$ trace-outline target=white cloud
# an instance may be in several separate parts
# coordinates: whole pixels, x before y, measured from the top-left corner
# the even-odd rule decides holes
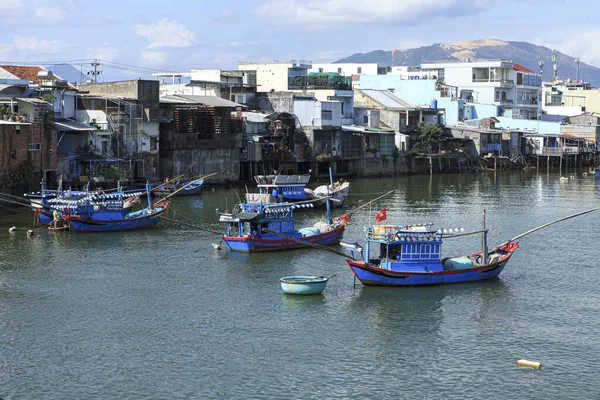
[[[595,66],[600,67],[600,47],[597,46],[597,39],[600,34],[600,28],[593,26],[580,26],[576,29],[560,30],[560,33],[551,37],[536,38],[531,41],[536,45],[544,46],[550,49],[555,49],[560,52],[575,58],[579,58],[584,63]]]
[[[37,24],[52,25],[64,21],[69,13],[74,9],[74,0],[0,0],[0,22],[7,24],[13,24],[26,25],[31,22]]]
[[[154,68],[152,67],[163,65],[167,60],[167,54],[163,52],[157,51],[145,51],[140,55],[140,60],[144,65],[148,65],[148,68]]]
[[[146,38],[149,42],[148,49],[162,48],[167,47],[186,47],[195,44],[195,33],[187,28],[183,25],[173,21],[164,18],[152,24],[139,24],[134,26],[135,32],[139,35]]]
[[[0,12],[6,12],[17,11],[23,7],[21,0],[3,0],[1,1],[0,2]]]
[[[13,37],[13,40],[16,50],[22,52],[32,52],[49,54],[50,53],[57,53],[62,49],[62,45],[58,41],[54,40],[43,40],[38,38],[34,36],[17,36],[19,35]]]
[[[110,43],[104,43],[104,45],[99,47],[93,48],[88,52],[87,57],[92,59],[96,59],[108,61],[113,61],[117,56],[119,52],[117,48],[111,46]]]
[[[494,0],[349,0],[263,0],[255,11],[258,15],[279,24],[302,24],[307,30],[321,29],[331,25],[370,24],[417,22],[422,18],[472,15],[477,14],[488,9],[494,4]]]

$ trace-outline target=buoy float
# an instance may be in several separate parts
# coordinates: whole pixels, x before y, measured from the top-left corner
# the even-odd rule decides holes
[[[518,366],[523,367],[527,367],[536,369],[540,369],[541,367],[541,363],[539,362],[524,360],[518,360],[517,363]]]
[[[11,226],[13,227],[10,227],[8,231],[11,232],[17,231],[15,230],[17,229],[16,226]]]
[[[221,245],[219,244],[213,243],[212,245],[214,250],[221,250]]]

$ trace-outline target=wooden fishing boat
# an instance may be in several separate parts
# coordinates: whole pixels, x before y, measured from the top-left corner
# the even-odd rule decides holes
[[[178,180],[169,184],[159,187],[151,190],[157,196],[167,196],[171,195],[180,196],[186,196],[197,195],[201,193],[203,185],[205,181],[203,177],[195,180],[182,182]]]
[[[64,221],[60,220],[54,220],[49,224],[48,229],[50,233],[59,233],[66,232],[70,229],[69,228],[68,224]]]
[[[327,222],[318,222],[314,226],[296,230],[293,215],[294,209],[305,206],[288,203],[242,203],[241,212],[234,214],[220,213],[220,221],[228,224],[227,232],[221,239],[226,243],[230,250],[240,252],[257,252],[274,251],[295,249],[309,246],[311,244],[325,245],[338,243],[341,238],[346,227],[346,220],[342,219],[331,220],[328,209]]]
[[[302,295],[319,294],[323,292],[330,277],[318,276],[292,276],[288,277],[284,277],[280,279],[281,288],[285,293]]]
[[[442,258],[443,231],[433,229],[431,224],[408,226],[379,225],[365,228],[366,238],[364,253],[362,247],[358,248],[358,253],[362,260],[346,259],[347,263],[355,275],[364,286],[420,286],[480,281],[497,277],[509,261],[515,250],[519,247],[518,242],[510,241],[488,252],[487,245],[487,229],[483,229],[482,251],[467,256]]]
[[[328,198],[330,198],[332,202],[332,207],[342,207],[349,193],[350,183],[346,181],[341,180],[332,184],[319,186],[313,191],[315,199],[319,199],[313,203],[317,206],[324,206]]]

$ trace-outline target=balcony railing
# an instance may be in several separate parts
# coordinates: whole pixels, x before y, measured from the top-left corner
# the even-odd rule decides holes
[[[513,80],[500,79],[494,78],[474,78],[473,77],[472,82],[476,83],[491,82],[498,82],[502,84],[500,85],[504,84],[512,86],[514,84]]]
[[[559,156],[567,154],[578,154],[580,151],[578,147],[574,146],[549,147],[544,146],[546,147],[542,147],[541,152],[538,154],[545,156]]]

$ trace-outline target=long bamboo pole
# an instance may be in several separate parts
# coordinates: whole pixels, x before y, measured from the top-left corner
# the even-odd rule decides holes
[[[203,231],[215,234],[220,236],[224,235],[222,234],[224,233],[215,231],[205,228],[203,228],[197,225],[189,223],[167,217],[160,215],[159,218],[167,220],[176,223],[186,226],[190,227]]]
[[[218,172],[215,172],[205,176],[202,176],[189,182],[183,186],[172,193],[164,197],[162,200],[163,201],[176,194],[180,192],[186,188],[193,184],[197,181],[201,179],[205,179],[211,176],[218,174]]]
[[[494,251],[503,246],[519,239],[534,232],[554,224],[560,222],[579,216],[587,214],[596,211],[600,209],[600,207],[596,207],[585,211],[580,212],[564,217],[555,220],[539,226],[535,228],[529,230],[516,236],[513,238],[499,245],[495,248],[489,251]]]
[[[290,236],[267,228],[261,229],[265,232],[270,233],[301,244],[304,245],[322,250],[328,251],[334,254],[339,255],[346,258],[350,258],[351,257],[347,254],[326,246],[310,242],[296,238]]]
[[[350,216],[361,209],[362,209],[370,205],[374,202],[383,198],[397,191],[394,189],[390,191],[366,203],[344,214]]]

